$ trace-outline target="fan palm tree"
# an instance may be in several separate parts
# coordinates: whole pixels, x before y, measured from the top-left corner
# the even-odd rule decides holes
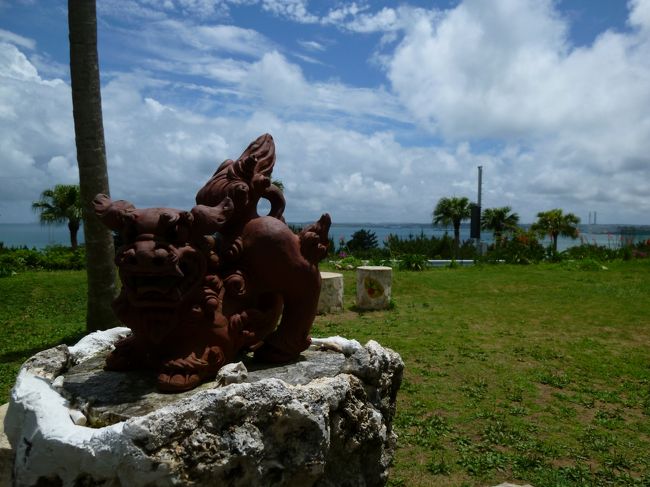
[[[481,218],[481,228],[485,230],[489,230],[493,232],[495,244],[498,245],[502,237],[503,233],[516,230],[519,219],[518,214],[513,212],[511,206],[505,206],[503,207],[488,208],[483,211]]]
[[[471,206],[468,198],[464,197],[443,197],[438,202],[433,211],[433,225],[441,224],[447,226],[451,224],[454,229],[454,243],[456,252],[460,245],[460,226],[461,222],[470,218],[471,214]]]
[[[554,252],[557,252],[557,240],[559,235],[566,236],[574,239],[578,237],[578,230],[577,226],[580,222],[580,218],[571,213],[564,214],[562,209],[554,209],[547,211],[538,213],[536,222],[531,227],[532,230],[542,235],[549,235],[552,240],[552,247]]]
[[[114,247],[111,231],[102,224],[94,213],[93,200],[98,193],[109,194],[109,188],[101,104],[99,63],[97,45],[97,21],[95,0],[68,0],[68,19],[70,50],[70,66],[73,114],[80,184],[80,191],[83,214],[88,284],[86,326],[88,331],[110,328],[118,323],[110,306],[116,294],[116,274],[114,262]]]
[[[284,193],[284,189],[285,189],[283,182],[279,179],[274,179],[273,181],[272,179],[272,184],[276,186],[280,191]]]
[[[32,209],[39,213],[39,219],[42,224],[62,224],[67,222],[70,235],[70,241],[72,249],[76,250],[78,246],[77,234],[80,227],[82,216],[82,211],[79,188],[77,185],[57,185],[52,189],[47,189],[42,192],[40,201],[33,202]]]

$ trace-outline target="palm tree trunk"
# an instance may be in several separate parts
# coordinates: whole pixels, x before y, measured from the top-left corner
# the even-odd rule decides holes
[[[557,233],[552,233],[551,235],[552,241],[552,245],[554,253],[557,253],[557,249],[558,235]]]
[[[454,228],[454,258],[458,257],[459,248],[460,244],[460,221],[456,222],[454,220],[453,224]]]
[[[68,227],[70,235],[70,237],[71,247],[73,251],[77,250],[78,246],[78,241],[77,236],[80,224],[77,222],[69,221],[68,223]]]
[[[113,327],[117,322],[112,310],[111,304],[116,294],[116,278],[112,234],[99,220],[93,210],[92,201],[98,193],[109,194],[101,104],[99,69],[97,46],[96,0],[68,0],[68,16],[70,47],[70,62],[73,112],[83,214],[88,280],[88,296],[86,326],[88,331]]]

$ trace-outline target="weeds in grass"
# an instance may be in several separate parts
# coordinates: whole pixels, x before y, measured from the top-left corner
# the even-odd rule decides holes
[[[483,399],[486,395],[488,387],[488,383],[486,379],[480,378],[471,383],[467,384],[461,386],[461,391],[471,400],[475,401],[479,401]]]
[[[426,468],[431,474],[436,475],[441,475],[446,476],[450,474],[452,469],[451,466],[443,456],[439,457],[440,458],[433,459],[426,464]]]
[[[642,411],[644,415],[649,416],[650,416],[650,391],[647,396],[642,399],[641,404]]]
[[[564,372],[544,370],[538,373],[537,378],[540,383],[561,389],[566,387],[572,381]]]
[[[392,477],[388,479],[387,486],[390,487],[401,487],[406,486],[406,482],[403,478],[397,477]]]
[[[596,452],[605,452],[609,451],[611,447],[615,445],[615,440],[612,434],[602,432],[592,426],[588,426],[580,439],[584,448]]]
[[[508,414],[512,415],[513,416],[525,416],[528,412],[528,411],[525,407],[519,406],[513,406],[508,409]]]
[[[594,423],[595,423],[608,429],[615,429],[620,426],[623,421],[623,417],[619,409],[609,410],[604,410],[600,409],[595,412]]]
[[[516,386],[509,387],[506,393],[506,398],[511,401],[515,402],[520,403],[523,401],[523,396],[524,392],[522,387],[515,385]]]
[[[488,423],[482,431],[482,436],[484,440],[492,444],[497,445],[512,446],[517,442],[522,440],[524,437],[521,432],[515,429],[512,424],[508,423],[507,420],[499,418]]]
[[[505,454],[497,450],[488,449],[481,446],[475,447],[459,451],[460,455],[458,463],[470,476],[479,477],[483,477],[495,471],[505,471],[508,462]]]

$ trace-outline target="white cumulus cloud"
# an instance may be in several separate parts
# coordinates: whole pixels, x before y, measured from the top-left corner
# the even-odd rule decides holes
[[[625,32],[605,31],[589,46],[574,47],[568,39],[569,23],[555,11],[555,2],[532,0],[496,0],[492,2],[467,0],[434,18],[423,18],[411,25],[394,51],[385,58],[387,73],[395,92],[421,126],[450,140],[487,140],[521,144],[528,152],[527,158],[511,160],[513,185],[543,206],[559,206],[566,203],[599,206],[610,200],[623,206],[639,178],[648,179],[650,175],[650,38],[640,31]],[[630,23],[643,27],[648,1],[631,1]],[[650,210],[650,196],[639,195],[629,213]]]

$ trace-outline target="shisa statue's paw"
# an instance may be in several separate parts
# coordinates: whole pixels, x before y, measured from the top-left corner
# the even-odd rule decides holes
[[[159,390],[166,392],[175,392],[186,391],[194,388],[200,384],[202,380],[203,372],[208,366],[207,361],[199,359],[193,353],[186,358],[171,360],[163,364],[161,372],[159,373],[157,383]]]
[[[171,360],[163,364],[162,368],[158,376],[157,384],[159,389],[164,392],[180,392],[190,390],[196,387],[202,383],[215,377],[218,370],[223,364],[223,353],[216,347],[209,347],[203,355],[204,358],[198,358],[194,352],[184,358]]]

